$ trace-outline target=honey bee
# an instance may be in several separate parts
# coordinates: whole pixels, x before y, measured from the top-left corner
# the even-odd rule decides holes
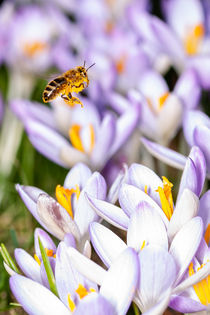
[[[42,98],[44,103],[46,103],[55,99],[59,94],[69,106],[74,106],[75,104],[79,104],[83,106],[82,102],[76,97],[72,97],[72,92],[76,92],[77,93],[81,92],[84,88],[88,87],[89,83],[87,72],[91,67],[95,65],[95,63],[90,66],[86,69],[85,66],[85,61],[83,66],[79,66],[73,69],[71,69],[65,72],[48,83],[44,91],[43,92]]]

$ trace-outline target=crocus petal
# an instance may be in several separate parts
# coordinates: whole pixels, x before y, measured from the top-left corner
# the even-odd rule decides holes
[[[188,69],[181,75],[176,84],[174,89],[174,93],[180,98],[183,104],[185,109],[193,109],[197,107],[201,96],[201,88],[199,85],[198,79],[194,70],[192,69]]]
[[[92,175],[88,180],[86,184],[79,197],[79,198],[76,209],[74,219],[78,226],[81,234],[83,236],[87,233],[90,222],[99,220],[98,219],[98,217],[96,213],[88,203],[87,198],[86,200],[85,194],[87,193],[96,198],[103,199],[107,198],[106,197],[106,189],[107,191],[106,183],[103,177],[100,173],[96,172],[92,174]]]
[[[114,260],[119,256],[121,252],[127,248],[127,245],[114,233],[109,229],[98,223],[94,222],[90,224],[90,238],[96,252],[107,267],[109,267]]]
[[[40,194],[44,193],[44,191],[38,188],[31,186],[25,186],[18,184],[16,185],[16,189],[20,196],[23,201],[28,209],[39,223],[45,227],[43,228],[46,228],[45,224],[44,226],[37,212],[37,201]]]
[[[25,275],[26,276],[31,279],[40,283],[42,283],[40,273],[40,267],[38,263],[33,259],[31,255],[30,255],[24,250],[20,248],[16,248],[14,254],[15,254],[15,258],[20,268]]]
[[[174,58],[173,62],[178,62],[184,58],[184,52],[181,43],[170,28],[169,29],[168,25],[158,18],[157,17],[153,17],[151,24],[154,35],[158,38],[160,47],[166,52],[169,56]]]
[[[117,314],[122,315],[126,313],[133,298],[137,284],[139,280],[139,263],[138,256],[134,250],[130,248],[126,248],[128,249],[124,250],[111,266],[107,273],[105,278],[100,289],[100,294],[106,298],[115,308]]]
[[[59,239],[62,240],[64,237],[66,233],[72,233],[76,239],[80,240],[80,234],[77,226],[65,209],[57,202],[51,197],[45,194],[41,194],[38,199],[37,204],[37,211],[40,218],[43,223],[47,226],[49,231]]]
[[[14,99],[10,104],[10,106],[15,114],[19,117],[18,118],[22,120],[23,124],[27,121],[28,117],[30,117],[46,125],[51,128],[56,128],[56,126],[53,111],[52,109],[39,103],[35,102],[31,102],[27,100],[21,99]]]
[[[140,113],[140,107],[137,105],[133,105],[118,118],[116,125],[116,134],[112,148],[111,146],[109,157],[110,157],[116,153],[119,149],[128,139],[131,135],[137,125],[139,121]]]
[[[91,293],[86,297],[80,301],[80,302],[76,308],[75,312],[74,310],[74,315],[84,315],[82,314],[89,315],[115,315],[116,313],[114,308],[104,297],[99,294],[93,293]]]
[[[106,275],[106,271],[100,266],[80,253],[75,249],[71,247],[70,246],[67,250],[70,259],[74,266],[77,270],[79,272],[91,281],[96,283],[99,285],[101,285]]]
[[[38,283],[34,281],[19,275],[15,275],[10,278],[10,287],[15,297],[29,315],[36,315],[40,314],[44,315],[48,315],[50,314],[55,315],[59,314],[68,315],[71,313],[58,298],[50,291],[43,286]]]
[[[117,176],[111,186],[108,193],[107,200],[109,202],[113,204],[115,204],[118,198],[119,194],[119,190],[122,184],[125,180],[126,179],[127,171],[128,168],[126,164],[124,164],[122,169]]]
[[[78,150],[73,147],[68,143],[68,145],[61,147],[60,150],[59,155],[61,159],[68,168],[71,167],[72,167],[77,163],[79,162],[88,163],[88,156],[82,152]]]
[[[74,237],[71,233],[67,233],[64,237],[64,241],[65,243],[68,247],[72,247],[76,248],[76,241]]]
[[[205,257],[207,252],[208,252],[208,246],[205,240],[203,239],[205,238],[202,238],[198,249],[195,256],[202,265],[203,261],[205,261]],[[205,222],[203,219],[203,223],[205,224]]]
[[[163,185],[161,180],[159,176],[156,175],[154,171],[153,171],[149,168],[143,165],[142,165],[134,163],[129,167],[127,177],[127,183],[135,186],[145,192],[145,188],[147,188],[147,191],[148,195],[160,205],[160,200],[159,195],[157,191],[158,186],[162,187]]]
[[[129,220],[128,216],[124,213],[122,209],[108,202],[94,198],[91,197],[87,194],[86,196],[88,201],[97,214],[103,218],[108,222],[119,228],[124,229],[122,230],[127,230]]]
[[[208,171],[210,168],[210,150],[208,144],[208,143],[210,139],[210,129],[207,127],[203,125],[200,125],[196,127],[194,131],[194,141],[195,145],[197,145],[202,151],[205,157],[207,163]]]
[[[154,305],[160,301],[163,294],[164,293],[171,288],[176,278],[177,270],[175,262],[172,256],[164,249],[160,247],[152,245],[148,245],[139,253],[140,271],[141,275],[136,296],[136,301],[138,301],[138,305],[142,313],[150,309]]]
[[[135,249],[137,252],[140,251],[141,247],[145,242],[146,245],[151,244],[157,245],[162,247],[168,250],[168,240],[165,226],[160,216],[155,209],[151,207],[151,205],[144,201],[139,204],[139,205],[130,218],[128,229],[127,238],[127,244]]]
[[[68,294],[70,293],[72,299],[76,298],[76,294],[75,290],[77,289],[79,284],[85,285],[84,284],[84,277],[78,273],[78,272],[72,264],[67,253],[67,247],[64,242],[61,242],[58,247],[56,257],[55,276],[57,289],[59,294],[59,296],[64,304],[68,307]]]
[[[166,310],[169,303],[169,302],[171,295],[171,290],[167,290],[165,294],[163,295],[165,296],[162,296],[161,300],[153,306],[147,311],[142,314],[144,315],[149,315],[164,314],[162,313]]]
[[[171,166],[179,169],[183,169],[187,160],[186,157],[179,153],[154,142],[150,141],[143,137],[141,137],[141,141],[149,152],[158,159]]]
[[[76,165],[71,168],[66,177],[64,183],[64,187],[69,189],[74,188],[75,188],[75,185],[77,185],[81,188],[79,189],[82,190],[87,182],[91,175],[92,174],[90,169],[89,168],[89,167],[82,163],[77,163]]]
[[[30,140],[35,147],[38,151],[49,159],[62,166],[66,167],[68,166],[65,162],[61,160],[60,155],[61,148],[68,146],[70,146],[69,142],[62,136],[59,133],[43,124],[33,119],[28,119],[26,126],[26,130],[28,134]]]
[[[164,213],[157,203],[149,196],[141,190],[134,186],[126,184],[123,184],[120,190],[119,197],[119,202],[122,208],[129,217],[135,210],[139,204],[143,201],[147,202],[153,208],[154,208],[161,217],[163,221],[166,226],[168,225],[168,220]]]
[[[210,59],[208,55],[203,56],[205,55],[199,56],[198,54],[198,56],[191,58],[188,61],[188,67],[193,69],[196,73],[198,76],[199,81],[202,88],[205,89],[209,89],[210,87]]]
[[[113,142],[115,137],[116,122],[114,117],[111,115],[107,114],[103,119],[99,130],[97,134],[97,137],[95,145],[91,155],[91,162],[94,166],[95,169],[101,169],[105,164],[107,159],[109,158],[108,153]]]
[[[209,190],[201,197],[199,207],[199,216],[201,216],[203,220],[204,224],[204,228],[205,230],[209,223],[210,225],[210,190]]]
[[[210,272],[210,262],[207,262],[206,264],[195,273],[194,274],[183,281],[177,286],[174,288],[173,293],[178,294],[183,291],[197,283],[209,276]]]
[[[53,250],[54,255],[56,252],[56,246],[55,244],[49,235],[43,230],[39,228],[36,228],[34,234],[34,243],[36,255],[40,258],[41,258],[41,254],[39,244],[39,239],[38,241],[39,237],[44,247],[45,248],[49,250]]]
[[[90,259],[91,257],[92,252],[92,248],[89,240],[86,240],[85,244],[84,245],[83,252],[82,252],[84,256],[85,256]]]
[[[126,98],[120,94],[118,93],[112,92],[112,93],[110,92],[108,96],[108,100],[110,105],[117,113],[121,114],[128,109],[130,105]]]
[[[188,297],[183,296],[179,295],[180,296],[172,296],[169,305],[170,307],[175,310],[182,313],[190,313],[199,312],[207,309],[206,308],[203,304],[202,304]]]
[[[190,110],[185,112],[183,120],[183,130],[185,138],[189,145],[192,146],[195,144],[194,141],[194,133],[195,127],[199,126],[200,125],[205,125],[208,127],[210,127],[210,120],[208,116],[204,113],[198,110]]]
[[[198,210],[199,200],[197,196],[190,190],[186,188],[183,192],[179,200],[178,201],[168,226],[168,235],[170,240],[171,240],[184,224],[197,215]]]
[[[201,241],[203,230],[203,224],[201,218],[197,217],[195,217],[186,223],[183,227],[175,236],[171,244],[169,252],[171,253],[174,258],[179,269],[176,281],[177,284],[179,282],[195,254]]]
[[[206,164],[204,156],[202,152],[198,147],[194,146],[192,148],[185,166],[180,183],[179,191],[177,199],[179,199],[180,198],[182,193],[185,188],[188,188],[193,192],[199,197],[203,188],[204,183],[206,174]]]

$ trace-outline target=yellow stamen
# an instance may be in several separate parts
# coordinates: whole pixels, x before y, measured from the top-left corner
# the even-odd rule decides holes
[[[198,24],[188,33],[184,42],[185,49],[186,53],[190,55],[194,55],[198,53],[200,46],[201,43],[203,39],[205,31],[204,26],[203,24]]]
[[[74,311],[76,307],[74,302],[71,298],[70,292],[68,295],[68,303],[70,311],[73,312]]]
[[[146,243],[146,241],[144,240],[140,249],[141,250],[145,247]]]
[[[203,305],[208,305],[210,302],[210,275],[204,279],[197,283],[198,284],[193,285],[194,290],[200,301]],[[192,276],[195,272],[193,268],[193,263],[191,262],[189,266],[189,276]],[[204,265],[203,263],[197,270],[197,271],[201,269]]]
[[[147,195],[148,193],[148,186],[146,185],[145,184],[144,191]]]
[[[54,254],[53,257],[56,258],[56,254]]]
[[[77,201],[78,199],[80,194],[80,190],[78,185],[76,185],[76,188],[69,189],[62,187],[64,186],[58,185],[57,184],[56,191],[56,196],[57,200],[66,210],[72,218],[73,220],[73,214],[71,200],[72,202],[72,194],[75,193],[76,195]]]
[[[41,42],[37,41],[36,41],[32,43],[25,43],[24,48],[23,46],[23,50],[26,56],[28,57],[32,57],[38,53],[39,53],[46,49],[47,46],[46,43]]]
[[[97,291],[93,288],[89,288],[89,292],[95,292]]]
[[[204,238],[207,244],[208,245],[210,241],[210,225],[209,223],[205,233]]]
[[[34,254],[34,258],[39,265],[41,265],[41,262],[39,258],[36,254]]]
[[[111,33],[114,28],[114,23],[112,21],[108,20],[105,25],[105,32],[109,33],[107,34]]]
[[[46,253],[48,257],[52,257],[53,255],[53,250],[52,249],[50,250],[46,248],[45,249]]]
[[[81,299],[88,295],[90,292],[88,292],[86,288],[81,284],[80,283],[76,291],[76,293],[79,295],[80,299]]]
[[[169,180],[165,177],[164,176],[162,177],[163,181],[163,188],[159,186],[157,190],[156,190],[159,194],[162,207],[162,209],[169,220],[170,220],[171,217],[173,213],[173,199],[171,191],[171,189],[173,186],[173,184],[169,182]]]
[[[169,92],[168,92],[164,93],[164,94],[160,96],[158,102],[159,100],[159,104],[158,109],[161,110],[165,102],[169,95]]]
[[[126,59],[127,59],[125,55],[121,56],[120,58],[116,63],[116,69],[118,74],[122,74],[125,70],[126,63]]]
[[[94,147],[95,143],[95,137],[94,128],[92,124],[89,125],[90,131],[90,153],[91,153]]]
[[[81,127],[81,126],[76,124],[72,126],[69,130],[69,135],[72,145],[78,150],[82,152],[84,152],[84,149],[80,135]]]

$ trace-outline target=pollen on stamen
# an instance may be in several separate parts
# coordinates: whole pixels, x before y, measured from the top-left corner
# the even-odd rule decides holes
[[[70,311],[73,312],[74,311],[76,307],[74,302],[71,298],[71,294],[69,293],[67,297],[68,299],[68,303]]]
[[[53,251],[54,250],[50,249],[45,248],[46,253],[48,257],[53,257]]]
[[[210,225],[209,223],[205,232],[204,238],[207,244],[208,245],[209,245],[210,239]]]
[[[74,217],[72,207],[72,196],[75,192],[76,195],[77,201],[80,195],[80,189],[78,185],[75,186],[75,188],[69,189],[65,188],[60,185],[57,185],[56,188],[56,197],[58,202],[59,202],[62,207],[64,207],[71,217],[73,219]]]
[[[39,265],[41,265],[41,262],[39,258],[36,254],[34,254],[34,258]]]
[[[160,199],[162,207],[163,212],[164,212],[168,219],[169,220],[171,219],[173,212],[173,199],[171,191],[171,189],[173,186],[173,184],[169,182],[169,180],[165,177],[164,176],[162,177],[163,181],[163,188],[159,186],[157,190],[156,190],[159,194]]]
[[[81,127],[81,126],[76,124],[72,126],[69,130],[69,135],[72,145],[78,150],[82,152],[85,152],[80,135]]]
[[[203,305],[208,305],[210,302],[210,275],[204,279],[197,283],[198,284],[193,285],[194,290],[198,298]],[[193,268],[193,263],[191,262],[189,266],[189,276],[192,276],[195,272]],[[198,271],[206,264],[202,264],[198,269],[197,267],[197,271]]]
[[[159,100],[159,104],[158,109],[161,110],[164,105],[166,101],[169,96],[169,92],[168,92],[164,93],[164,94],[160,96],[158,102]]]

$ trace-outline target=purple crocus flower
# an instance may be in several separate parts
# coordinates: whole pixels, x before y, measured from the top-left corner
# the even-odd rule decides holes
[[[190,147],[192,146],[196,146],[202,151],[206,161],[207,173],[208,178],[210,175],[210,154],[208,144],[210,140],[210,134],[209,130],[210,124],[210,120],[208,116],[204,113],[199,110],[190,110],[185,112],[183,120],[183,129],[185,138]],[[183,169],[186,162],[186,157],[180,153],[176,152],[169,148],[164,147],[156,143],[154,143],[144,138],[141,139],[141,140],[149,152],[155,156],[159,159],[172,166],[176,168]]]
[[[21,304],[27,313],[36,315],[41,314],[59,314],[84,314],[84,308],[89,307],[86,311],[90,314],[126,314],[128,308],[132,300],[139,276],[138,271],[138,259],[134,250],[130,249],[126,249],[107,272],[102,267],[98,266],[95,276],[103,280],[100,283],[101,287],[99,293],[96,285],[93,284],[92,290],[88,281],[84,282],[84,277],[78,273],[74,269],[68,257],[68,250],[62,241],[59,246],[58,253],[56,259],[55,279],[60,299],[55,296],[51,291],[34,281],[19,275],[13,275],[10,280],[10,286],[13,293],[16,298]],[[80,285],[75,292],[75,284]],[[83,300],[79,301],[79,296]],[[83,285],[79,282],[82,281]]]
[[[122,96],[116,93],[111,93],[109,100],[112,106],[118,113],[122,113],[130,107],[130,101],[138,101],[141,105],[141,117],[139,125],[139,128],[142,133],[150,138],[163,144],[167,144],[176,133],[182,122],[183,114],[190,109],[197,107],[200,98],[201,90],[198,79],[195,72],[192,70],[188,70],[183,73],[177,81],[173,91],[169,92],[169,89],[163,77],[157,72],[151,69],[145,71],[141,77],[138,80],[137,88],[128,93],[128,100]]]
[[[118,176],[110,189],[107,198],[106,195],[106,183],[102,175],[97,172],[91,173],[90,169],[85,165],[81,163],[78,163],[71,169],[67,175],[63,186],[58,185],[56,188],[56,197],[58,202],[40,189],[32,186],[22,186],[18,184],[16,188],[26,206],[38,222],[49,232],[61,240],[64,239],[66,233],[71,233],[77,242],[77,248],[83,252],[89,252],[90,248],[88,245],[88,229],[90,222],[99,220],[98,216],[88,203],[85,197],[85,192],[100,199],[106,199],[115,202],[122,179],[123,181],[124,174],[122,173]]]
[[[104,201],[92,197],[91,195],[87,194],[88,200],[96,212],[103,218],[112,224],[124,230],[127,230],[132,215],[136,208],[143,209],[149,207],[160,216],[165,226],[170,243],[179,230],[198,213],[199,199],[203,186],[205,178],[205,161],[202,152],[196,147],[194,147],[187,161],[181,180],[176,205],[174,208],[172,193],[171,190],[173,185],[163,176],[163,181],[151,170],[143,165],[133,164],[128,170],[126,178],[127,178],[127,183],[122,184],[119,193],[119,201],[121,208]]]
[[[83,99],[84,108],[76,107],[72,109],[65,104],[59,103],[60,107],[55,105],[55,110],[52,110],[42,105],[20,100],[14,100],[11,104],[12,108],[24,124],[30,140],[37,150],[56,163],[67,168],[71,167],[77,162],[85,162],[94,170],[102,170],[106,164],[118,151],[131,135],[137,125],[139,118],[139,107],[136,103],[126,111],[117,119],[113,114],[106,112],[101,120],[99,113],[94,105],[86,99]],[[63,136],[66,135],[70,137],[71,143]]]
[[[210,50],[208,32],[205,28],[205,16],[201,2],[197,0],[178,1],[170,0],[164,2],[165,6],[164,6],[167,23],[164,22],[157,17],[153,16],[141,11],[137,11],[135,7],[129,11],[129,18],[136,32],[141,39],[146,51],[150,56],[156,69],[163,71],[165,71],[169,64],[172,63],[177,69],[180,72],[189,67],[195,69],[198,75],[201,84],[203,88],[209,88],[209,54]],[[182,14],[188,10],[190,14]]]

